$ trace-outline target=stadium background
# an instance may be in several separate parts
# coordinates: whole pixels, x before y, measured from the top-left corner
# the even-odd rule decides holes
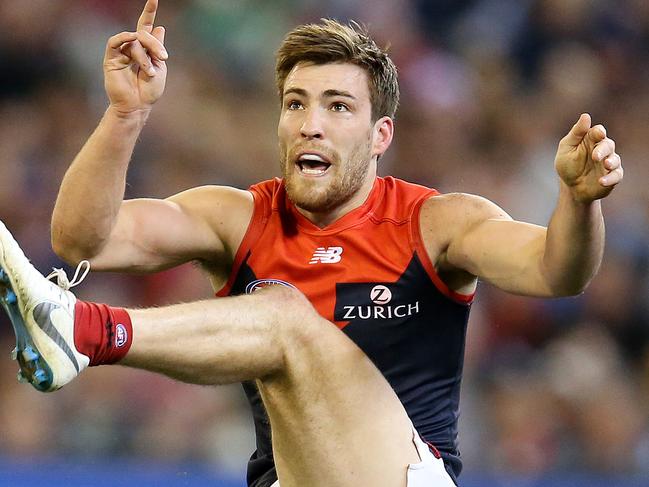
[[[460,446],[466,466],[462,479],[465,486],[649,485],[649,203],[647,151],[649,100],[649,3],[644,0],[273,0],[161,0],[158,22],[166,27],[170,56],[167,88],[141,137],[129,171],[128,197],[163,197],[206,182],[242,187],[277,174],[276,120],[278,106],[273,84],[273,53],[284,33],[297,24],[326,16],[364,21],[381,43],[391,42],[391,53],[400,69],[402,96],[395,141],[379,170],[446,191],[474,192],[490,198],[519,219],[546,224],[558,191],[552,163],[556,143],[583,110],[605,124],[621,150],[627,179],[604,204],[608,232],[606,256],[601,272],[582,297],[549,301],[517,298],[480,283],[470,325],[463,390]],[[149,373],[108,366],[89,370],[62,391],[45,396],[16,383],[9,321],[2,315],[0,325],[0,485],[188,485],[241,486],[246,459],[253,447],[252,425],[239,386],[214,388],[183,385]],[[131,0],[1,0],[0,5],[0,215],[42,272],[63,265],[49,249],[49,219],[62,175],[106,108],[100,63],[108,36],[132,28],[143,2]],[[79,297],[130,306],[150,306],[212,296],[206,280],[189,265],[153,276],[90,275],[78,289]]]

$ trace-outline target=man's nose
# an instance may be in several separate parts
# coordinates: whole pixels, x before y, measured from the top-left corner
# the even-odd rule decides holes
[[[304,138],[311,139],[322,139],[324,135],[322,120],[320,115],[317,110],[310,109],[305,111],[303,123],[301,127],[301,133]]]

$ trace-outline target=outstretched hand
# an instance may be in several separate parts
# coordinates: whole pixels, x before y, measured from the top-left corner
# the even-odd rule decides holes
[[[561,179],[570,189],[575,200],[582,202],[590,202],[607,196],[623,178],[623,170],[620,156],[615,151],[615,142],[607,136],[606,129],[601,125],[591,126],[591,117],[587,114],[582,114],[577,122],[560,142],[555,159],[555,167]]]
[[[161,26],[154,27],[154,23],[158,4],[158,0],[147,0],[134,32],[124,32],[114,35],[108,40],[104,60],[105,88],[111,105],[120,112],[127,113],[150,109],[152,104],[162,95],[165,85],[167,69],[165,61],[169,57],[164,46],[165,28]]]

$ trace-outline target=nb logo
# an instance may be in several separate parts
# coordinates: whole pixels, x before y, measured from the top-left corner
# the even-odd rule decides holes
[[[309,263],[310,264],[315,264],[319,263],[328,264],[332,264],[337,263],[341,261],[341,255],[343,251],[343,247],[318,247],[315,251]]]

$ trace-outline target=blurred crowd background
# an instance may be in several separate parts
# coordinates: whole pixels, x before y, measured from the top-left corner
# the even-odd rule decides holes
[[[326,17],[364,21],[380,44],[387,45],[400,71],[402,95],[394,144],[381,163],[380,171],[443,190],[482,194],[507,210],[515,218],[546,225],[559,189],[552,164],[556,144],[583,111],[604,124],[617,143],[626,168],[626,180],[603,205],[607,223],[607,249],[602,270],[582,297],[553,300],[520,299],[480,283],[470,322],[463,391],[460,442],[467,473],[487,472],[532,478],[576,470],[605,474],[649,475],[649,166],[644,160],[649,140],[649,1],[638,0],[161,0],[158,22],[166,26],[169,70],[166,93],[156,106],[134,154],[128,178],[127,197],[164,197],[202,183],[243,187],[278,174],[276,128],[279,107],[274,85],[274,51],[287,31],[298,24]],[[101,65],[105,43],[112,34],[133,28],[144,0],[1,0],[0,5],[0,214],[40,271],[64,265],[50,250],[49,219],[62,175],[107,108]],[[63,390],[46,396],[15,382],[16,364],[8,358],[13,345],[9,321],[0,317],[0,457],[25,458],[60,456],[79,461],[126,458],[168,463],[199,462],[241,476],[253,445],[252,423],[239,385],[216,388],[183,385],[153,374],[116,367],[93,368]],[[77,290],[79,297],[128,306],[152,306],[213,296],[200,270],[190,265],[147,277],[92,273]]]

